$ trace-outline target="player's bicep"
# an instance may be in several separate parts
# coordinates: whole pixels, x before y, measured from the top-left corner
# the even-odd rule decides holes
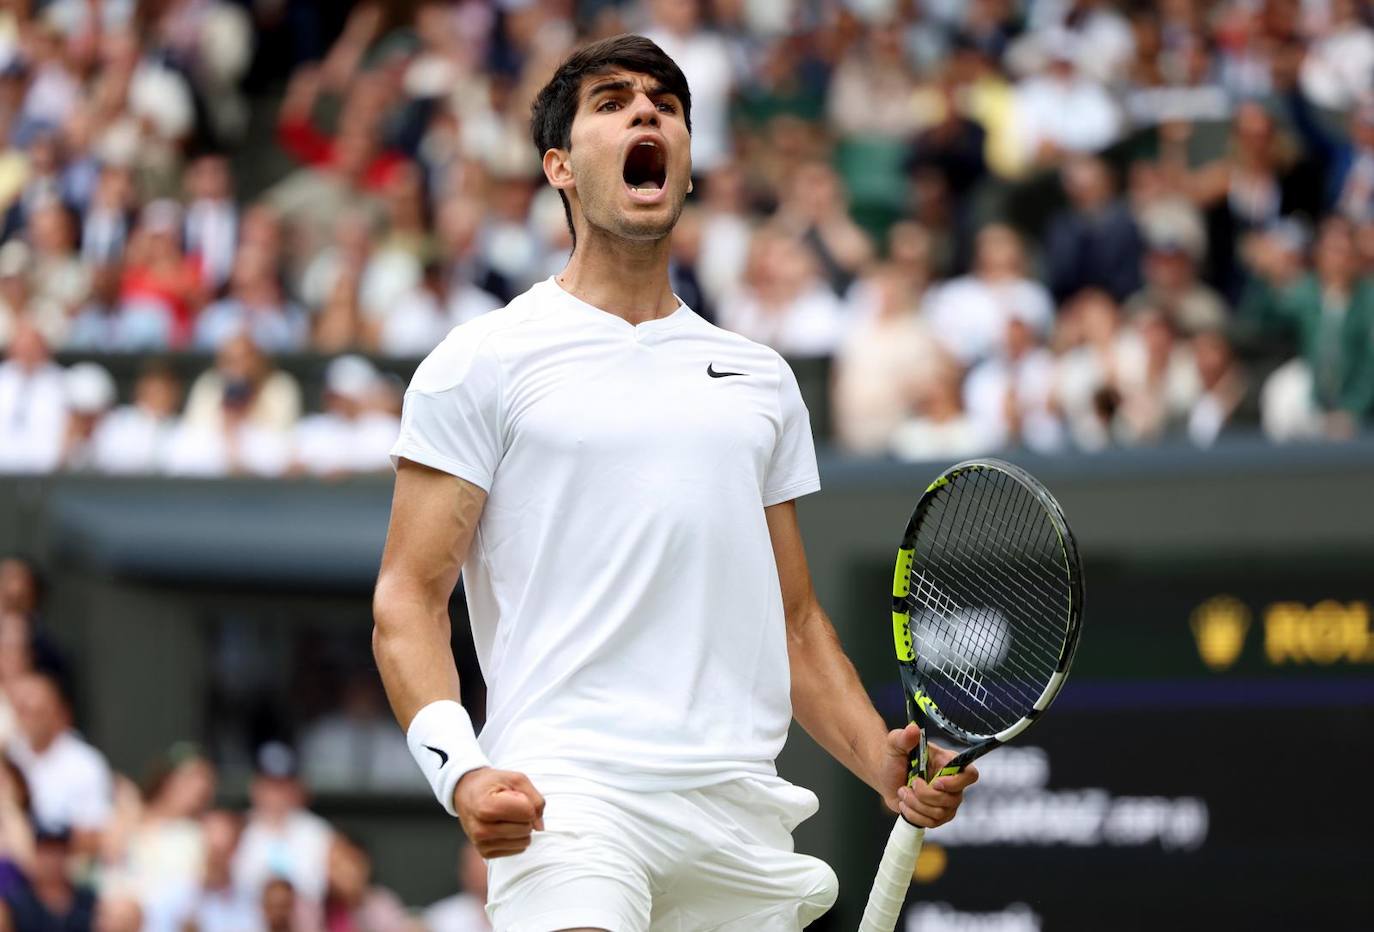
[[[379,597],[388,589],[402,589],[427,601],[446,605],[468,554],[487,496],[480,486],[445,472],[402,458],[398,462],[391,514],[378,583]]]
[[[765,508],[765,514],[779,579],[784,610],[789,629],[806,620],[817,605],[796,513],[795,500],[789,500]]]

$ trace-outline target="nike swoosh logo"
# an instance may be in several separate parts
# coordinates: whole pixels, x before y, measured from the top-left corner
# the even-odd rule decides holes
[[[713,364],[708,364],[707,373],[711,378],[720,378],[732,376],[744,376],[748,373],[724,371],[719,371],[715,370]]]
[[[441,769],[448,763],[449,755],[443,750],[427,745],[421,745],[424,747],[439,756]]]

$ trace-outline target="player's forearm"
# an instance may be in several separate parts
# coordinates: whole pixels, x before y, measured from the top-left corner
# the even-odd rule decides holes
[[[441,602],[418,587],[382,576],[379,580],[374,598],[373,651],[390,704],[401,727],[405,729],[420,709],[432,702],[443,699],[459,700],[459,682],[450,642],[451,628],[446,599]]]
[[[884,792],[878,773],[878,764],[888,729],[869,698],[852,663],[844,652],[833,626],[819,606],[814,605],[788,625],[788,644],[794,717],[814,740],[848,769],[871,787]]]

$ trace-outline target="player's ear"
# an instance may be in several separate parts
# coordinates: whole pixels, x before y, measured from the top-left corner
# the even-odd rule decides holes
[[[548,181],[556,189],[565,190],[573,186],[573,178],[569,151],[565,149],[551,148],[544,153],[542,164],[543,170]]]
[[[686,191],[689,194],[693,192],[693,182],[689,176],[689,181],[687,186]]]

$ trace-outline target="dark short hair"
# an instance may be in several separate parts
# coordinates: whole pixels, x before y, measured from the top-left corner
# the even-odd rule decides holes
[[[532,106],[531,133],[537,157],[542,159],[545,152],[554,148],[570,149],[572,124],[577,111],[582,84],[585,78],[622,70],[651,77],[680,100],[685,124],[690,134],[691,97],[687,81],[678,65],[652,41],[640,35],[621,34],[586,45],[567,58],[537,95]],[[570,205],[566,195],[560,190],[568,226],[576,245]]]

